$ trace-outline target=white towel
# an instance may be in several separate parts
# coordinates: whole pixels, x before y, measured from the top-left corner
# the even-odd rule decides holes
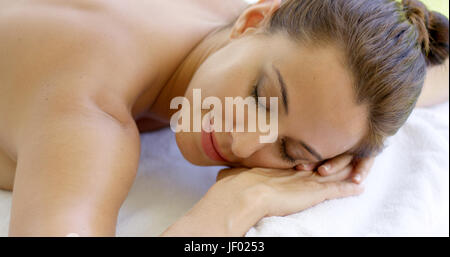
[[[365,183],[365,191],[362,195],[343,199],[330,200],[302,212],[284,217],[270,217],[262,219],[257,225],[249,230],[246,236],[419,236],[436,235],[434,236],[449,236],[449,109],[448,102],[432,109],[416,109],[405,124],[396,135],[387,140],[388,147],[378,156]]]
[[[284,217],[266,217],[248,231],[247,236],[375,236],[379,235],[396,236],[434,235],[449,236],[449,102],[435,107],[416,109],[399,132],[388,140],[388,146],[376,160],[370,174],[365,182],[366,190],[361,196],[327,201],[302,212]],[[173,132],[169,129],[141,135],[142,147],[140,165],[136,180],[119,214],[117,236],[157,236],[186,212],[199,200],[213,183],[220,167],[197,167],[184,160],[176,145]],[[11,193],[0,190],[0,236],[7,236],[11,198]]]

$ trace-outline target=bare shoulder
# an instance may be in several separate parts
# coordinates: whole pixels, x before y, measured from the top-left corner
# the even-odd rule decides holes
[[[105,64],[110,63],[122,53],[121,49],[125,49],[131,42],[130,37],[126,37],[126,31],[114,22],[114,18],[106,18],[107,8],[99,4],[93,5],[98,1],[91,1],[91,5],[84,1],[28,1],[24,3],[18,0],[17,4],[12,4],[0,9],[0,46],[6,54],[0,61],[9,63],[8,67],[33,70],[34,73],[48,71],[53,72],[55,68],[69,68],[63,65],[85,65],[87,60],[97,63],[101,62]],[[76,4],[67,5],[72,2]]]
[[[1,1],[0,6],[0,82],[0,123],[8,125],[0,128],[0,148],[14,156],[20,127],[26,127],[27,123],[36,121],[45,113],[44,108],[50,109],[54,112],[74,111],[74,109],[87,110],[86,105],[94,103],[107,113],[124,122],[130,121],[127,111],[124,107],[124,98],[129,91],[132,74],[129,68],[135,56],[125,49],[133,49],[133,42],[124,29],[101,15],[103,7],[92,4],[97,1],[25,1]],[[79,4],[68,6],[53,4],[63,2],[75,2]]]
[[[127,33],[125,29],[115,22],[113,18],[106,18],[107,7],[103,5],[101,1],[71,1],[17,1],[17,3],[0,7],[0,49],[2,49],[2,58],[0,58],[0,88],[5,94],[0,95],[0,101],[11,99],[9,104],[18,103],[28,103],[52,96],[67,100],[68,95],[72,98],[88,94],[103,101],[109,96],[116,97],[115,101],[120,101],[129,89],[125,86],[133,76],[131,63],[136,62],[136,57],[129,49],[134,49],[133,40]]]

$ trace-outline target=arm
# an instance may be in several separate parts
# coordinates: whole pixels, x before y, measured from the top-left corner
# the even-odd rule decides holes
[[[9,236],[64,236],[70,233],[76,233],[82,236],[113,236],[119,209],[126,196],[135,176],[138,164],[139,152],[139,135],[134,123],[123,123],[86,100],[83,106],[67,101],[64,106],[36,105],[31,114],[35,117],[29,120],[20,134],[20,143],[18,147],[18,161],[13,195]]]
[[[15,8],[0,16],[0,47],[2,55],[0,59],[0,77],[7,82],[2,92],[9,101],[0,103],[0,108],[10,110],[12,127],[11,137],[15,145],[18,157],[14,184],[9,235],[13,236],[26,235],[56,235],[63,236],[70,232],[82,235],[114,235],[117,213],[132,183],[138,166],[139,150],[139,133],[127,107],[130,88],[123,86],[134,73],[129,69],[117,69],[117,59],[123,64],[136,62],[135,56],[125,49],[134,49],[135,45],[125,30],[113,23],[105,22],[95,22],[91,19],[99,16],[83,15],[81,20],[82,12],[72,13],[65,8],[42,8],[38,10],[31,8]]]
[[[422,91],[417,102],[416,107],[426,107],[441,103],[449,99],[449,59],[447,59],[444,64],[431,67],[427,68],[427,73]]]

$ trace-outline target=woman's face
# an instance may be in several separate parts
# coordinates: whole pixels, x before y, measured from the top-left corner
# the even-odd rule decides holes
[[[366,107],[355,103],[355,94],[352,89],[352,77],[349,70],[345,67],[340,51],[333,46],[307,47],[293,41],[286,35],[279,33],[272,35],[254,34],[236,39],[209,57],[197,70],[186,92],[186,97],[192,105],[193,101],[193,89],[201,89],[201,97],[215,96],[225,103],[225,97],[240,97],[245,98],[251,96],[255,85],[258,80],[257,95],[261,97],[278,97],[278,139],[273,143],[260,143],[260,136],[266,134],[259,131],[253,132],[215,132],[211,133],[214,148],[204,140],[211,140],[198,132],[180,132],[176,134],[178,147],[187,160],[198,165],[220,165],[279,168],[291,168],[300,163],[317,163],[343,153],[356,145],[366,132]],[[222,124],[226,124],[223,106]],[[210,151],[215,151],[223,158],[218,158]],[[210,111],[202,109],[202,117]],[[236,114],[232,122],[236,127]]]

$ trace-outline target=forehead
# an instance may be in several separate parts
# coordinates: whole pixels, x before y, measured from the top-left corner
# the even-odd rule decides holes
[[[356,104],[356,98],[353,86],[353,78],[350,71],[346,66],[340,50],[334,45],[313,46],[303,46],[282,36],[274,40],[281,46],[272,48],[279,50],[271,51],[273,55],[270,61],[279,69],[285,81],[288,94],[289,114],[280,116],[280,128],[283,134],[298,140],[304,141],[311,146],[325,158],[330,158],[354,147],[365,134],[366,130],[366,106]]]

